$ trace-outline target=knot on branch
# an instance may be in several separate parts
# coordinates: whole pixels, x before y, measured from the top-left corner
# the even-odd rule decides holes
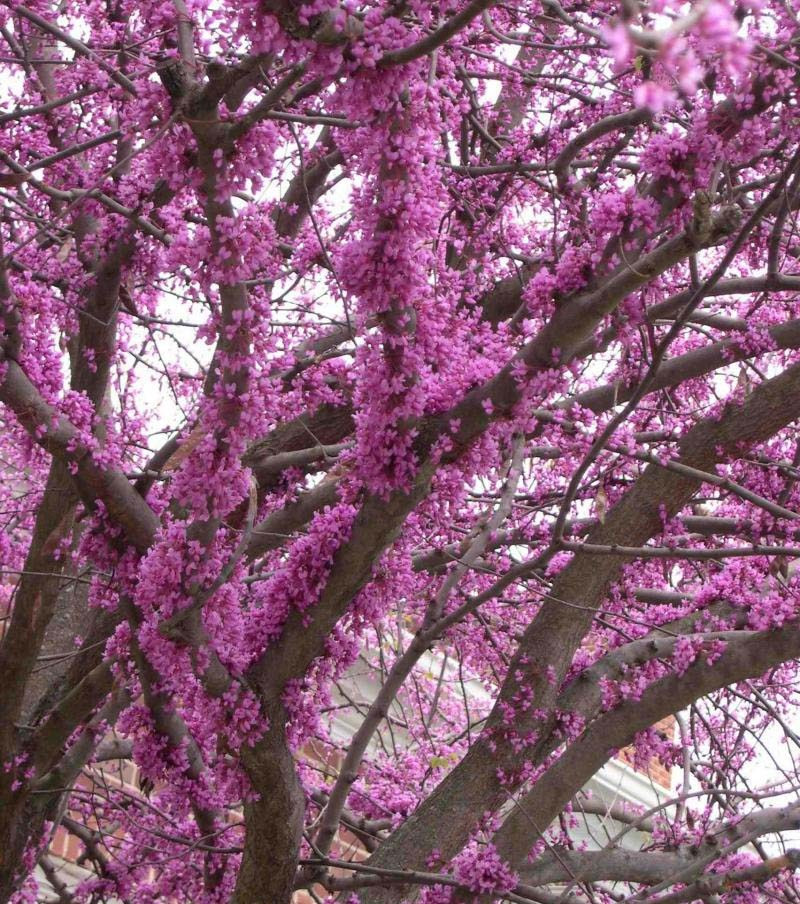
[[[283,0],[265,0],[265,9],[276,17],[281,27],[289,36],[298,40],[310,39],[324,45],[331,46],[347,43],[363,33],[363,24],[360,19],[343,9],[330,10],[312,17],[306,22],[302,22],[298,15],[298,10],[294,5]]]
[[[192,83],[187,73],[183,62],[171,56],[162,56],[157,63],[156,71],[161,82],[173,102],[174,107],[178,106],[189,92]]]
[[[739,227],[742,217],[741,209],[735,205],[728,205],[714,213],[712,206],[712,197],[710,193],[704,190],[699,190],[693,200],[693,217],[687,231],[693,243],[698,248],[707,247],[718,244],[733,233]]]
[[[701,190],[696,193],[693,199],[693,217],[689,229],[695,241],[699,244],[703,244],[707,241],[711,234],[712,224],[712,200],[710,195],[707,191]]]

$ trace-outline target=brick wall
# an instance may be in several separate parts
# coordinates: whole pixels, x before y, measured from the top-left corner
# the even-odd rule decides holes
[[[654,756],[644,767],[634,767],[636,771],[648,776],[657,786],[669,790],[672,786],[672,769]],[[670,740],[674,739],[676,728],[676,720],[672,715],[656,723],[654,728],[665,735]],[[632,748],[624,748],[618,758],[629,765],[633,765],[634,755]]]

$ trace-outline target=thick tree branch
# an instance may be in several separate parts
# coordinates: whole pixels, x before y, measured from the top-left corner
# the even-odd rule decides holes
[[[384,844],[372,859],[378,865],[401,863],[412,868],[423,865],[430,853],[433,836],[444,859],[452,857],[466,840],[478,814],[498,808],[512,787],[500,783],[498,770],[513,774],[522,757],[504,743],[490,744],[494,728],[502,722],[505,703],[511,703],[521,688],[536,701],[536,712],[551,712],[556,705],[557,690],[612,581],[616,580],[627,560],[622,557],[595,557],[577,554],[553,582],[552,591],[523,635],[483,736],[412,816]],[[680,443],[681,461],[695,466],[741,455],[747,446],[764,440],[800,416],[800,398],[795,405],[786,404],[800,386],[800,363],[757,388],[741,408],[730,406],[721,420],[699,422]],[[672,517],[691,499],[701,481],[651,465],[599,526],[590,531],[589,542],[608,544],[620,543],[640,545],[661,529],[663,514]],[[537,761],[539,748],[549,739],[550,721],[521,714],[514,725],[515,734],[537,733],[541,741],[523,757]],[[369,904],[399,900],[398,896],[376,892],[367,897]],[[453,816],[443,827],[439,815],[444,809]],[[580,602],[580,609],[562,605],[561,600]],[[581,788],[582,780],[571,792],[567,801]],[[547,646],[540,644],[541,637],[548,637]]]

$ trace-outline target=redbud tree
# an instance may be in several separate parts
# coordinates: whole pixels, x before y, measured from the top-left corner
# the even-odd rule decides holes
[[[281,904],[298,899],[376,904],[507,901],[542,904],[798,902],[792,832],[800,826],[798,707],[800,508],[800,234],[800,20],[794,0],[440,0],[1,0],[0,503],[0,901]],[[665,801],[651,810],[601,803],[581,789],[621,751],[641,770],[660,762],[674,776]],[[84,881],[65,882],[52,843],[59,833],[72,837]],[[593,812],[612,826],[587,843],[579,830]]]

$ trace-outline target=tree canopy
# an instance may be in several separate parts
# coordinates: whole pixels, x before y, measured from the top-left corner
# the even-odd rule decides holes
[[[800,827],[798,706],[800,511],[800,234],[800,20],[794,0],[440,0],[3,0],[0,4],[0,424],[0,901],[259,904],[307,900],[375,904],[512,901],[524,904],[755,904],[800,901],[792,832]],[[672,783],[652,810],[593,800],[582,789],[622,751],[638,770],[667,769]],[[73,838],[84,881],[64,881],[52,842],[59,832]],[[606,830],[585,844],[589,816]]]

